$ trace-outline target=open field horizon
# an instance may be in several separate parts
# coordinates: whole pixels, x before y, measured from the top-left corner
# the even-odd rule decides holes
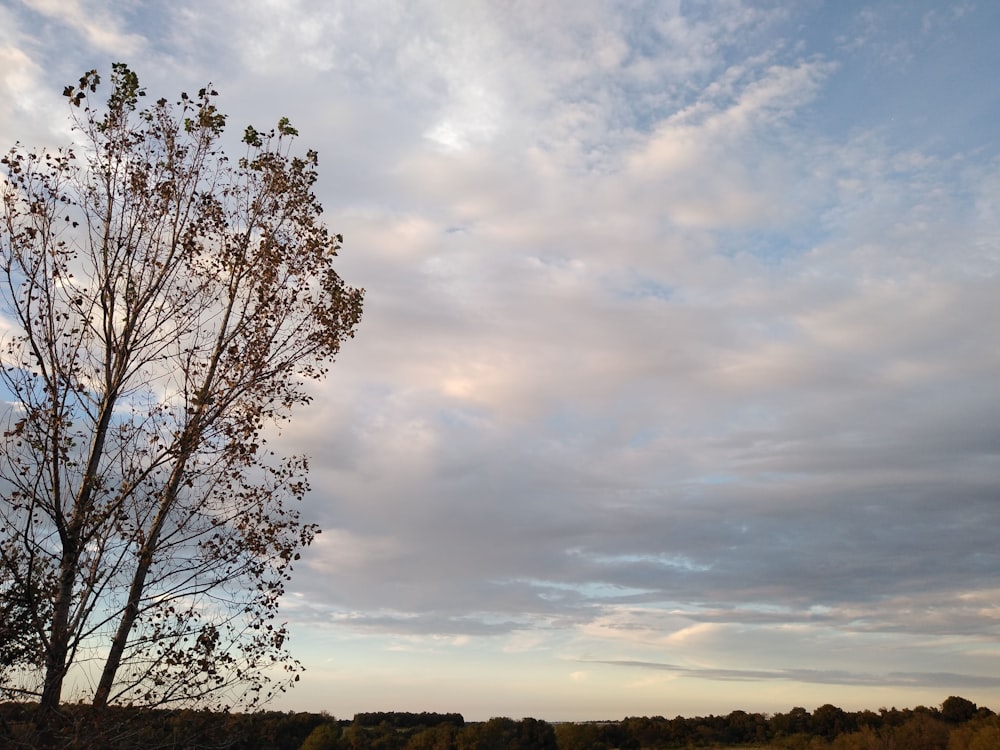
[[[498,716],[482,722],[468,721],[460,715],[429,712],[372,712],[339,719],[328,714],[265,711],[248,714],[217,712],[117,709],[95,712],[86,704],[67,709],[77,728],[74,740],[77,744],[91,732],[114,731],[115,747],[162,747],[166,750],[221,742],[235,750],[522,750],[644,750],[700,747],[721,750],[727,748],[801,750],[992,750],[1000,738],[1000,718],[991,710],[958,696],[950,696],[938,707],[882,708],[877,711],[848,712],[828,704],[811,711],[800,707],[769,716],[736,710],[721,716],[632,716],[602,721],[552,723],[532,717],[514,718]],[[0,703],[0,740],[28,747],[35,727],[29,706]]]

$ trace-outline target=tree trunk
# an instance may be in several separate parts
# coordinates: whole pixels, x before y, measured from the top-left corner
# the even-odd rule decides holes
[[[165,499],[161,505],[149,537],[140,554],[130,587],[127,603],[123,611],[106,660],[99,684],[93,699],[93,707],[100,709],[106,707],[109,699],[111,690],[129,637],[139,613],[139,606],[145,586],[146,579],[151,566],[158,538],[171,503]]]
[[[112,642],[93,701],[93,706],[99,709],[106,708],[117,672],[120,667],[125,648],[139,613],[139,606],[163,527],[174,505],[185,471],[188,453],[183,448],[162,495],[159,507],[139,556],[130,586],[128,598]],[[193,441],[186,435],[181,441],[181,446],[188,446]],[[202,413],[200,409],[194,423],[199,423]],[[198,430],[189,426],[188,433]]]
[[[44,681],[36,723],[40,733],[40,747],[48,747],[52,745],[52,731],[58,720],[62,689],[68,666],[68,657],[70,636],[69,623],[69,613],[72,605],[73,589],[77,567],[78,549],[74,539],[69,539],[64,542],[64,548],[60,564],[59,588],[53,605],[52,626],[50,638],[46,650]]]

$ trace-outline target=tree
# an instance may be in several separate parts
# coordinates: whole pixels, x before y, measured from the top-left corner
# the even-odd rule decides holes
[[[319,529],[301,520],[296,504],[308,489],[306,457],[276,457],[267,447],[266,432],[310,400],[308,382],[323,378],[344,340],[353,336],[361,315],[363,291],[347,286],[333,268],[342,237],[328,233],[314,189],[318,155],[293,156],[289,148],[297,133],[285,117],[269,132],[245,129],[245,155],[231,163],[219,149],[225,124],[211,88],[139,109],[143,90],[134,71],[116,62],[106,106],[91,104],[101,78],[93,70],[65,90],[81,145],[48,152],[26,151],[18,145],[5,155],[0,222],[0,430],[0,593],[18,615],[18,647],[2,657],[24,668],[6,693],[37,697],[45,721],[57,712],[68,673],[78,674],[76,699],[89,699],[98,708],[108,705],[254,705],[298,678],[276,610],[293,562]]]
[[[1000,721],[997,716],[981,714],[963,725],[953,728],[949,735],[948,750],[996,750],[1000,745]]]
[[[896,747],[912,750],[946,750],[949,738],[949,729],[947,725],[935,717],[931,712],[919,711],[919,706],[913,713],[902,725],[894,728],[891,734]]]
[[[973,702],[960,696],[950,696],[942,703],[941,710],[942,718],[947,722],[956,724],[968,721],[976,715],[977,711],[977,705]]]
[[[342,747],[341,738],[342,731],[339,725],[333,721],[328,721],[315,727],[300,746],[300,750],[338,750]]]
[[[494,717],[483,723],[467,725],[459,737],[457,745],[460,750],[556,750],[556,732],[550,724],[533,718],[524,718],[519,722],[507,717]]]
[[[554,727],[558,747],[562,750],[606,750],[607,745],[599,739],[599,733],[597,725],[593,723],[586,723],[564,722]]]
[[[847,713],[840,708],[831,704],[823,704],[812,713],[811,724],[812,733],[830,740],[841,734],[854,731],[856,724]]]

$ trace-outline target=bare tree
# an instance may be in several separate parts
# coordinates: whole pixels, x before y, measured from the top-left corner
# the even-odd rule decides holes
[[[110,96],[103,107],[90,102],[101,81],[94,70],[66,89],[81,144],[58,151],[30,152],[17,146],[5,156],[0,235],[0,421],[0,592],[17,636],[0,649],[0,666],[12,668],[0,690],[38,697],[42,714],[56,714],[70,679],[74,698],[104,705],[254,705],[296,679],[300,666],[285,649],[286,631],[275,616],[293,562],[319,529],[301,521],[295,504],[307,490],[307,458],[275,456],[266,445],[265,430],[309,401],[308,381],[320,379],[361,318],[363,291],[347,286],[333,268],[342,237],[328,233],[314,192],[318,155],[292,156],[289,146],[297,133],[283,117],[273,132],[244,131],[245,155],[231,163],[219,148],[225,122],[211,88],[139,109],[142,90],[135,73],[121,63],[113,65]]]

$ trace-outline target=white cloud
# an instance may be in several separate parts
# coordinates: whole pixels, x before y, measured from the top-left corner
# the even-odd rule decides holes
[[[10,103],[15,108],[24,111],[32,110],[40,99],[51,98],[42,92],[39,79],[39,69],[26,52],[15,47],[7,46],[0,49],[0,68],[4,71],[1,77],[4,100]],[[5,130],[10,127],[10,123],[4,123]]]
[[[714,90],[709,89],[707,97],[668,117],[655,131],[651,138],[629,157],[627,176],[633,202],[646,210],[656,212],[680,226],[707,228],[742,228],[779,226],[793,217],[793,190],[799,187],[800,144],[780,132],[789,119],[815,96],[817,88],[832,66],[820,61],[801,61],[793,66],[770,65],[751,74],[741,68],[737,75],[723,74],[730,95],[717,102]],[[732,81],[750,75],[747,82]]]
[[[119,20],[119,14],[126,10],[128,6],[120,5],[109,9],[105,3],[98,4],[84,0],[22,0],[25,4],[37,12],[58,23],[64,23],[75,29],[87,41],[90,46],[102,52],[114,53],[120,57],[128,57],[136,55],[142,48],[145,42],[143,35],[124,30]]]

